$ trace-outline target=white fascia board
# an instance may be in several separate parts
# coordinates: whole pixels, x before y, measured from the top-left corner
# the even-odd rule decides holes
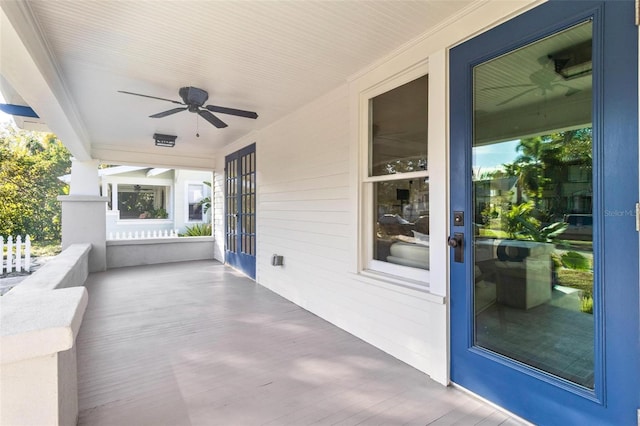
[[[27,2],[9,1],[1,1],[0,6],[0,73],[57,136],[70,151],[74,157],[81,161],[88,161],[92,159],[89,138],[64,83],[60,72],[32,14]]]
[[[153,167],[158,168],[181,169],[211,171],[215,162],[215,156],[208,157],[204,156],[197,157],[171,153],[172,148],[160,148],[152,152],[147,152],[135,151],[114,145],[102,145],[97,145],[92,148],[92,157],[100,159],[103,163],[112,164],[124,164],[144,166],[146,168]]]
[[[120,174],[144,169],[147,167],[137,166],[117,166],[97,170],[100,177],[104,176],[108,176]],[[59,176],[58,179],[63,182],[69,184],[71,181],[71,174],[64,174],[66,175]]]
[[[170,170],[172,170],[168,168],[152,168],[146,173],[147,177],[151,177],[156,176],[160,174],[164,173]]]
[[[117,166],[113,167],[110,167],[98,170],[99,176],[107,176],[125,173],[146,169],[146,167],[138,166]]]

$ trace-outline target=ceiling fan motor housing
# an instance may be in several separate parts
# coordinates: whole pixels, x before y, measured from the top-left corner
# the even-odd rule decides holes
[[[193,87],[183,87],[179,89],[179,94],[185,104],[189,106],[189,111],[193,112],[197,111],[197,107],[201,107],[207,101],[208,97],[208,93],[201,89]],[[195,109],[192,111],[192,107]]]

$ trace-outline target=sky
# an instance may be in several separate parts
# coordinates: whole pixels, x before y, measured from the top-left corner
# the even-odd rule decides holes
[[[0,112],[0,124],[3,124],[7,122],[13,122],[13,120],[12,116],[8,115],[1,111]],[[5,101],[1,93],[0,94],[0,103],[5,103]]]
[[[473,169],[494,169],[499,166],[506,163],[511,163],[519,154],[516,149],[520,142],[520,140],[515,140],[493,144],[476,147],[473,150]]]

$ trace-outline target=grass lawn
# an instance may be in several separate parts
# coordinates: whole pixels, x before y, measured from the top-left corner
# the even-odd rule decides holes
[[[61,252],[61,241],[32,241],[31,249],[31,253],[32,257],[55,256]]]
[[[584,271],[562,268],[558,269],[558,284],[562,286],[574,288],[584,291],[591,295],[593,288],[593,273],[589,271]]]
[[[508,234],[504,231],[498,229],[494,229],[480,228],[479,231],[479,235],[485,237],[504,238],[508,238]]]

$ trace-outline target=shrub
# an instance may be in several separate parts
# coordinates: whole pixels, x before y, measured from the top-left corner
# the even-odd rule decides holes
[[[593,299],[590,295],[586,295],[580,298],[580,308],[581,312],[587,313],[589,314],[593,314]]]
[[[202,224],[194,224],[196,225],[186,227],[186,232],[179,234],[179,236],[212,236],[212,225],[208,223],[204,223]]]
[[[588,258],[581,254],[574,251],[570,251],[562,255],[561,260],[563,266],[570,269],[581,270],[590,270],[590,263]]]

